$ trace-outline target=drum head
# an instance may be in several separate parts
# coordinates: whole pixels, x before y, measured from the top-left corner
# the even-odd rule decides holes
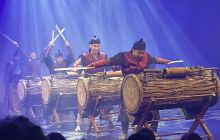
[[[19,80],[18,85],[18,96],[20,101],[24,101],[25,97],[26,99],[27,93],[27,85],[26,87],[27,81],[25,80]]]
[[[87,106],[88,101],[89,97],[88,88],[87,81],[86,83],[85,79],[82,78],[78,80],[77,85],[77,96],[78,104],[81,109],[85,109]]]
[[[44,77],[42,81],[42,99],[44,104],[48,104],[51,96],[51,87],[50,78],[48,77]]]
[[[123,81],[122,86],[122,91],[123,99],[126,109],[129,113],[133,114],[137,113],[138,109],[139,109],[143,99],[143,91],[144,93],[143,87],[141,83],[137,77],[137,76],[133,74],[129,74],[131,75],[126,76]]]

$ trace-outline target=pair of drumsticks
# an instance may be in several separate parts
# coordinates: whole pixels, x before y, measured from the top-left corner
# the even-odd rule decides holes
[[[58,33],[54,38],[54,35],[55,31],[53,30],[52,32],[50,44],[51,42],[52,44],[56,41],[59,36],[61,36],[64,41],[66,41],[66,39],[63,34],[63,32],[64,32],[66,28],[65,27],[61,29],[60,29],[58,25],[57,26],[57,23],[55,27],[58,32]]]

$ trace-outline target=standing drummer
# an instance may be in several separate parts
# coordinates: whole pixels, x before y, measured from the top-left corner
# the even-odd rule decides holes
[[[59,49],[58,51],[55,55],[55,57],[54,61],[50,55],[51,52],[54,46],[54,43],[51,41],[50,41],[48,46],[45,51],[44,56],[44,61],[49,70],[50,74],[54,74],[57,73],[53,70],[56,68],[65,68],[72,64],[74,61],[73,53],[71,47],[70,48],[70,44],[66,39],[65,42],[65,47],[67,48],[68,52],[66,59],[64,59],[63,55],[60,51]],[[48,118],[50,113],[52,110],[52,108],[55,103],[54,102],[49,104],[48,105],[46,111],[45,110],[44,115],[45,119],[47,119]]]
[[[140,41],[135,42],[131,50],[132,51],[125,52],[121,52],[109,59],[103,59],[99,61],[93,62],[88,65],[90,68],[90,66],[97,67],[108,65],[119,65],[121,68],[123,75],[125,76],[129,74],[138,74],[144,71],[144,69],[148,68],[149,64],[165,64],[170,62],[170,60],[165,59],[151,56],[149,53],[145,52],[146,50],[146,44],[143,40],[143,39],[138,40]],[[121,106],[119,119],[120,119],[122,127],[122,133],[119,137],[119,139],[126,139],[128,132],[129,120],[125,110],[125,108],[123,104]],[[159,120],[160,119],[159,112],[160,111],[153,111],[153,117],[155,120]],[[158,122],[154,122],[151,126],[152,126],[152,129],[156,132],[157,130]]]
[[[8,114],[12,116],[22,115],[22,105],[19,99],[17,91],[17,85],[20,79],[24,78],[25,74],[25,67],[26,61],[25,56],[19,45],[16,42],[16,50],[14,54],[13,55],[13,60],[6,64],[4,76],[5,88],[6,93],[8,97]]]
[[[89,51],[79,56],[79,58],[75,61],[74,66],[75,67],[80,66],[84,67],[93,62],[99,61],[105,59],[107,59],[107,55],[105,53],[101,52],[100,51],[100,38],[94,35],[89,42]],[[93,74],[99,72],[103,72],[107,70],[111,70],[111,68],[109,67],[100,67],[98,68],[93,69],[89,70],[85,70],[84,73],[86,78],[87,77],[91,74]],[[104,114],[109,114],[109,112],[114,108],[111,106],[104,106],[101,108],[101,112]],[[105,119],[105,120],[109,121],[109,126],[113,127],[112,115],[104,116],[105,115],[101,116],[101,119]],[[77,126],[75,130],[76,131],[80,131],[80,123],[82,122],[79,122],[81,118],[78,118]],[[103,116],[104,118],[102,118]]]
[[[41,79],[41,69],[42,63],[40,59],[39,59],[37,54],[36,51],[32,50],[29,54],[29,56],[27,61],[26,72],[27,77],[25,78],[29,81],[30,80],[40,81]],[[23,109],[25,109],[27,114],[27,112],[29,109],[29,107],[31,107],[31,111],[32,110],[34,114],[37,113],[40,115],[41,114],[42,114],[41,110],[32,106],[32,103],[38,100],[38,99],[37,97],[35,101],[35,99],[31,99],[31,100],[28,98],[29,99],[24,102],[23,103]],[[27,86],[29,86],[29,82],[28,81]]]

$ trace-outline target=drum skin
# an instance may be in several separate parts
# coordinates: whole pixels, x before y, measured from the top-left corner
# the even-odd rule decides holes
[[[80,108],[85,109],[88,105],[89,95],[90,97],[88,90],[88,83],[86,79],[84,78],[79,78],[77,84],[77,96],[78,104]]]
[[[50,77],[44,77],[42,80],[42,99],[44,104],[48,104],[51,97],[51,90],[50,86],[51,88]]]
[[[27,95],[27,88],[26,83],[27,85],[27,80],[21,79],[20,81],[19,79],[18,86],[18,96],[20,101],[23,102]]]
[[[41,90],[42,84],[41,77],[35,76],[27,76],[26,79],[23,79],[19,80],[18,85],[18,90],[19,100],[23,102],[27,99],[27,95],[28,96],[31,98],[32,95],[37,95],[37,96],[41,94]]]

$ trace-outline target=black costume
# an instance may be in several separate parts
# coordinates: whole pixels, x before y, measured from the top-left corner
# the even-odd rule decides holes
[[[61,71],[57,72],[54,71],[55,68],[65,68],[72,64],[74,61],[73,53],[71,48],[68,46],[67,45],[68,52],[67,57],[63,60],[62,64],[61,62],[60,64],[53,60],[51,56],[50,55],[53,46],[48,46],[50,47],[46,48],[44,56],[44,61],[49,70],[50,74],[57,74],[61,73],[61,74],[65,73],[65,71]],[[53,106],[54,108],[56,101],[57,97],[53,97],[49,103],[48,103],[46,111],[44,113],[44,117],[47,118],[48,118],[50,113],[51,113],[52,109]],[[58,51],[55,55],[55,57],[63,57],[63,55],[58,49]],[[74,114],[76,115],[76,113],[74,110]]]
[[[22,113],[22,109],[21,102],[19,101],[17,89],[17,85],[19,80],[23,78],[24,78],[25,74],[25,67],[24,67],[26,63],[25,58],[25,56],[19,47],[18,47],[16,51],[13,55],[13,60],[6,64],[4,77],[5,89],[6,94],[8,94],[8,97],[9,115],[21,115]]]

